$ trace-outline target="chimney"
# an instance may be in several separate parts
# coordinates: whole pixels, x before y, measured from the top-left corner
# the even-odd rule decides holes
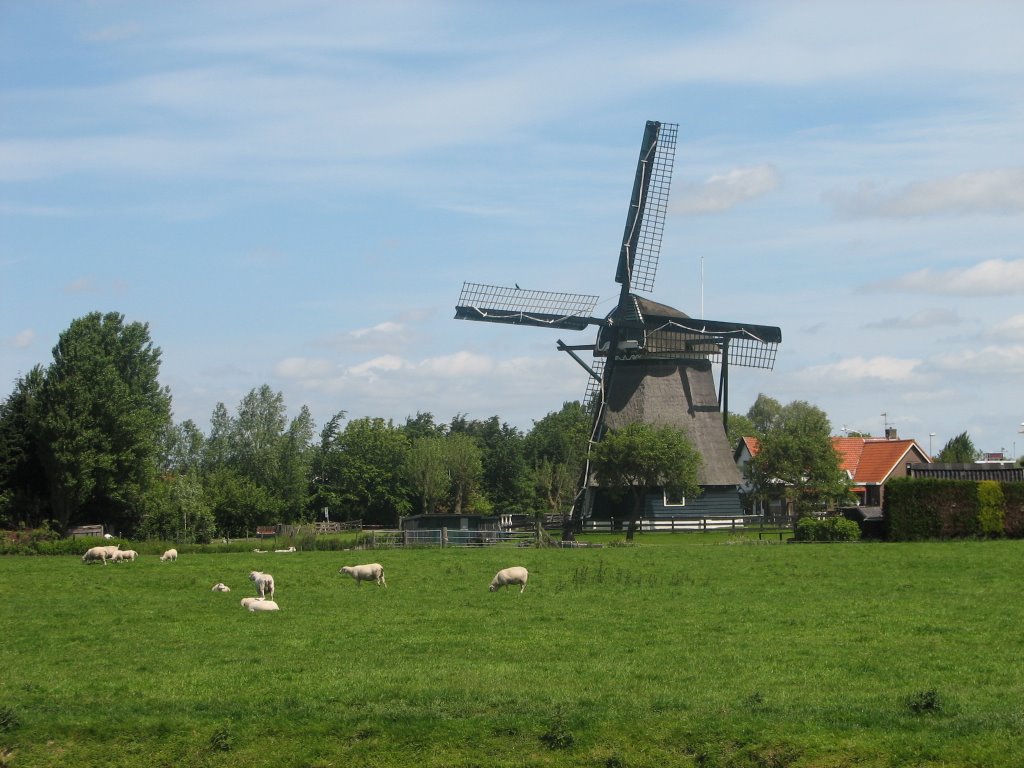
[[[886,427],[885,432],[885,438],[888,440],[897,440],[898,436],[896,427]]]

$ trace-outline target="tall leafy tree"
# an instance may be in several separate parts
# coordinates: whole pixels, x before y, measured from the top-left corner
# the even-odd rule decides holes
[[[734,449],[743,437],[755,437],[759,438],[761,434],[756,428],[752,419],[747,416],[740,414],[734,414],[730,413],[728,417],[728,423],[727,436],[729,441],[730,447]]]
[[[446,496],[450,485],[450,478],[448,473],[445,438],[437,434],[427,434],[413,441],[406,462],[406,469],[412,491],[420,499],[422,515],[435,512],[438,502]]]
[[[170,422],[171,393],[158,382],[161,352],[150,340],[148,324],[125,322],[122,314],[97,312],[73,321],[68,329],[61,334],[32,411],[54,519],[61,528],[80,521],[84,513],[104,517],[108,523],[130,531],[138,521],[139,502],[147,486],[155,476],[161,438]]]
[[[695,447],[681,431],[668,427],[657,427],[641,422],[636,422],[617,431],[609,432],[591,451],[591,464],[601,485],[616,497],[628,497],[631,501],[631,514],[626,539],[632,540],[641,514],[643,501],[647,494],[658,487],[687,496],[697,496],[700,492],[697,475],[702,459]]]
[[[534,423],[524,442],[524,450],[534,491],[540,503],[536,511],[567,517],[582,477],[592,425],[592,418],[578,401],[565,402],[559,411],[550,413]],[[571,527],[567,526],[563,533],[564,537],[571,538]]]
[[[966,431],[950,439],[945,445],[938,455],[937,461],[943,463],[972,463],[978,460],[980,453]]]
[[[395,525],[411,508],[410,497],[411,493],[406,474],[406,457],[410,445],[408,437],[390,421],[379,418],[362,418],[349,422],[330,444],[329,450],[339,454],[333,465],[337,473],[337,494],[344,519],[356,519],[368,523]]]
[[[761,393],[757,398],[748,411],[746,415],[753,425],[755,436],[762,437],[773,429],[781,416],[783,407],[779,401]]]
[[[48,493],[45,473],[41,462],[37,433],[32,422],[33,399],[39,394],[45,374],[42,366],[36,366],[26,376],[19,378],[12,393],[0,406],[0,524],[12,527],[20,524],[29,527],[38,527],[49,517]]]
[[[760,440],[760,451],[747,465],[746,472],[754,487],[753,495],[763,501],[781,497],[785,499],[797,518],[814,514],[844,500],[848,494],[848,479],[842,470],[840,457],[832,446],[830,421],[822,410],[804,401],[795,401],[781,408]]]
[[[448,431],[448,435],[464,434],[474,438],[480,450],[482,473],[480,478],[478,499],[483,495],[491,508],[508,513],[523,513],[529,508],[530,485],[524,451],[524,436],[518,429],[500,421],[496,415],[484,420],[468,420],[461,413],[453,419]]]
[[[446,463],[451,481],[452,498],[452,512],[457,515],[461,514],[465,505],[474,498],[474,493],[478,490],[483,474],[482,452],[475,439],[464,432],[452,432],[445,440]]]

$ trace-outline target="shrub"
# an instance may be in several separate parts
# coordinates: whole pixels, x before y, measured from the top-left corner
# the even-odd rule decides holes
[[[860,539],[860,529],[856,522],[841,517],[813,518],[805,517],[798,521],[794,538],[798,541],[815,541],[819,542],[854,541]]]
[[[984,536],[998,536],[1003,534],[1004,528],[1004,496],[1001,483],[993,480],[979,481],[977,486],[978,508],[978,532]]]

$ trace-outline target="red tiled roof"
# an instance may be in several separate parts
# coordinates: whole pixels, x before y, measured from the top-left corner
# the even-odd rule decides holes
[[[913,439],[895,440],[880,438],[832,437],[832,444],[840,457],[840,467],[849,474],[853,482],[858,484],[877,485],[884,483],[892,472],[916,445]],[[742,437],[743,442],[752,456],[756,456],[759,449],[759,441],[753,437]],[[926,459],[922,450],[920,458]]]

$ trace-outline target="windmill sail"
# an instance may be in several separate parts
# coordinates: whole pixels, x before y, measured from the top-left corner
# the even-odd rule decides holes
[[[464,282],[456,310],[456,319],[467,319],[510,324],[529,325],[574,330],[584,330],[588,325],[603,322],[591,316],[598,301],[598,296],[590,295],[504,287],[483,284]]]
[[[668,204],[678,128],[676,124],[647,121],[641,148],[615,278],[618,283],[623,284],[625,293],[634,290],[649,292],[653,290]]]

